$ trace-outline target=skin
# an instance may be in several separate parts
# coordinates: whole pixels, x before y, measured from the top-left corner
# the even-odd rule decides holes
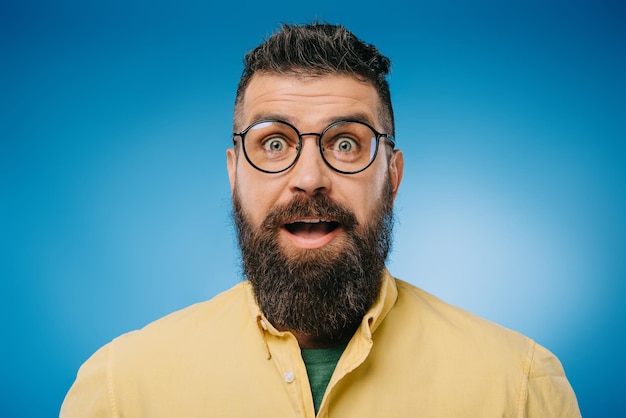
[[[404,163],[402,152],[395,149],[389,157],[387,147],[381,141],[376,159],[368,169],[357,174],[347,175],[336,172],[325,164],[319,152],[315,136],[304,136],[302,154],[295,165],[285,172],[274,174],[262,173],[251,166],[235,148],[227,149],[227,166],[232,194],[237,192],[248,219],[255,228],[259,226],[271,208],[291,201],[295,195],[302,194],[311,196],[321,193],[346,206],[355,214],[359,223],[365,222],[373,212],[380,198],[388,175],[394,199],[402,179]],[[258,119],[277,118],[293,124],[301,132],[320,132],[331,123],[339,119],[357,117],[364,120],[380,132],[384,132],[379,112],[380,102],[378,94],[372,84],[344,75],[333,75],[304,78],[272,74],[255,74],[249,83],[237,115],[236,127],[239,132]],[[278,238],[284,251],[295,254],[306,249],[313,249],[328,245],[340,245],[346,234],[340,227],[329,233],[303,234],[292,234],[284,228],[280,228]],[[317,343],[306,336],[294,334],[302,347],[316,347]],[[294,219],[294,221],[316,221],[309,219]]]

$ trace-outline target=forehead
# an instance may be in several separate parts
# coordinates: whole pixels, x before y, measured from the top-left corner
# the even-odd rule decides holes
[[[236,114],[236,123],[242,128],[257,120],[270,118],[281,119],[291,123],[303,129],[316,128],[340,119],[356,118],[367,122],[378,128],[380,101],[377,91],[371,83],[361,81],[347,75],[331,75],[307,77],[271,74],[255,74],[250,81]]]

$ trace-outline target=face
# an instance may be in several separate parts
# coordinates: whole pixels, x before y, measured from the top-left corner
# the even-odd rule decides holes
[[[388,179],[394,199],[402,177],[403,161],[401,151],[395,151],[388,164],[387,149],[381,143],[378,155],[371,167],[360,173],[349,175],[337,173],[327,166],[322,159],[314,136],[304,136],[303,149],[296,165],[286,172],[275,174],[265,174],[250,166],[241,154],[238,159],[236,149],[228,149],[227,154],[228,171],[232,193],[236,188],[243,207],[252,225],[258,228],[271,208],[289,202],[294,196],[323,194],[351,209],[359,222],[365,221],[375,208]],[[256,120],[268,118],[282,119],[292,124],[301,132],[320,132],[333,121],[354,117],[364,119],[379,132],[384,132],[379,120],[379,100],[377,92],[371,84],[358,81],[351,77],[338,75],[299,79],[292,76],[262,75],[257,74],[251,80],[238,113],[237,130],[241,131]],[[329,234],[294,234],[282,228],[279,238],[282,247],[287,250],[293,250],[322,247],[342,238],[342,232],[340,227]]]
[[[253,284],[261,308],[275,326],[313,334],[325,334],[332,338],[339,338],[343,329],[353,327],[377,295],[379,271],[383,268],[389,244],[391,224],[391,208],[402,177],[403,161],[400,151],[390,152],[381,140],[376,161],[365,171],[351,175],[339,174],[326,165],[321,157],[315,136],[304,136],[302,153],[295,166],[282,173],[268,174],[256,170],[244,158],[241,150],[231,149],[227,151],[228,170],[233,196],[235,217],[244,261],[244,271]],[[384,132],[379,119],[379,100],[375,87],[346,76],[327,76],[301,79],[285,76],[256,74],[251,80],[237,114],[237,131],[261,119],[280,119],[292,124],[301,132],[320,132],[331,123],[341,119],[356,118],[365,121],[380,132]],[[310,312],[326,312],[328,321],[324,329],[314,329],[321,321],[318,315],[306,324],[285,317],[311,317]],[[347,306],[356,299],[361,299],[358,307]],[[353,310],[350,318],[345,317],[344,312]]]

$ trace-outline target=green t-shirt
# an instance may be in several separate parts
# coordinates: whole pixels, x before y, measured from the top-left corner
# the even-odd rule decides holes
[[[314,403],[315,413],[317,414],[326,389],[340,357],[345,349],[347,344],[321,349],[301,349],[302,357],[306,367]]]

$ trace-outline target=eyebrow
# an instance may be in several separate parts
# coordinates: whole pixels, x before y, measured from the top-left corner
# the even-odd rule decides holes
[[[295,125],[296,121],[291,117],[285,114],[275,113],[257,113],[250,119],[251,123],[254,123],[261,120],[278,120],[290,123]]]
[[[366,123],[373,126],[375,123],[375,121],[370,119],[370,117],[364,113],[358,112],[356,113],[352,113],[341,115],[335,117],[329,118],[325,121],[328,125],[338,121],[345,120],[352,120],[360,122]]]

